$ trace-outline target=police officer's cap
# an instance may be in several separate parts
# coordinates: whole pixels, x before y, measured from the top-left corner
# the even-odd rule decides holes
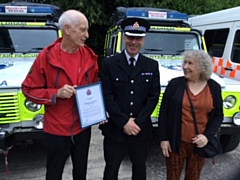
[[[145,36],[147,31],[148,31],[150,27],[150,23],[146,20],[141,18],[127,18],[123,20],[121,24],[121,28],[122,28],[125,34],[125,35],[130,36],[138,36],[143,37]]]

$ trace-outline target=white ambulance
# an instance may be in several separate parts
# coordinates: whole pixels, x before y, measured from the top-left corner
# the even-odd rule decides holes
[[[42,139],[43,135],[44,107],[40,104],[36,104],[26,99],[21,90],[21,85],[31,66],[40,51],[46,46],[50,44],[61,35],[57,23],[58,19],[62,12],[62,10],[55,6],[35,3],[13,1],[12,3],[0,4],[0,149],[6,150],[17,142],[28,142],[29,140]]]
[[[190,25],[194,28],[201,30],[205,38],[206,46],[209,53],[213,58],[214,72],[222,76],[231,78],[240,81],[240,6],[232,8],[196,16],[191,17],[188,21]]]

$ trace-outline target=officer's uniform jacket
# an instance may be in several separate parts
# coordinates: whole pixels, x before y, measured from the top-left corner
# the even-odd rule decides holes
[[[125,55],[124,51],[110,58],[105,58],[102,63],[101,79],[103,86],[104,96],[106,105],[106,109],[109,115],[108,123],[99,126],[103,135],[117,142],[132,142],[138,140],[145,140],[150,137],[152,129],[152,125],[150,117],[157,103],[159,98],[160,88],[160,79],[159,75],[158,62],[154,60],[148,58],[139,53],[139,56],[137,62],[133,71],[131,71]],[[140,133],[136,136],[128,135],[123,132],[123,127],[128,121],[130,117],[136,117],[135,122],[141,129]]]

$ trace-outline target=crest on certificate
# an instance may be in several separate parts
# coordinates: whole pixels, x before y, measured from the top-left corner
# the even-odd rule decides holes
[[[91,90],[89,89],[87,89],[87,93],[85,94],[90,95],[91,95]]]

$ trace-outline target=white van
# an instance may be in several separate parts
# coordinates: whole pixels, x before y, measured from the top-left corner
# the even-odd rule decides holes
[[[223,10],[205,14],[192,17],[188,20],[189,24],[195,29],[201,30],[205,38],[206,46],[209,53],[213,58],[214,72],[221,76],[228,77],[240,81],[240,6],[237,7]]]

